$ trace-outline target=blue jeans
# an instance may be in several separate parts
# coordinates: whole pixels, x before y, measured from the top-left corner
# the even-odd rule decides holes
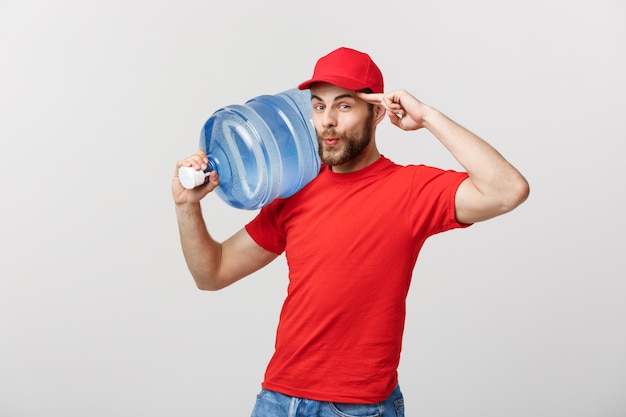
[[[379,403],[371,404],[349,404],[318,401],[287,396],[273,391],[262,389],[257,398],[251,417],[404,417],[404,400],[398,385],[386,400]]]

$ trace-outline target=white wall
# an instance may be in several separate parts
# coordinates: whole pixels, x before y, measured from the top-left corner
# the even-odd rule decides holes
[[[248,416],[273,347],[273,336],[287,280],[284,257],[261,272],[219,293],[196,291],[181,254],[169,184],[176,160],[196,151],[201,125],[218,107],[294,87],[309,76],[318,57],[344,44],[370,53],[385,73],[387,89],[405,88],[487,139],[524,173],[532,185],[531,198],[516,211],[486,223],[434,237],[425,246],[414,275],[400,376],[409,416],[609,417],[626,416],[626,367],[624,235],[624,150],[626,6],[621,0],[500,2],[496,1],[252,1],[73,1],[1,0],[0,5],[0,176],[2,196],[0,223],[0,417],[66,416]],[[427,132],[405,133],[386,123],[377,137],[383,153],[401,163],[424,163],[458,169],[458,165]],[[212,232],[219,240],[228,237],[256,213],[232,209],[212,194],[203,205]]]

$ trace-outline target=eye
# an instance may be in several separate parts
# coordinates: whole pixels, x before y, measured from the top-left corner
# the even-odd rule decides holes
[[[344,110],[350,109],[350,105],[343,103],[345,104],[340,104],[338,107],[339,109]]]
[[[317,111],[323,111],[325,107],[323,106],[325,105],[319,104],[315,104],[314,106],[313,104],[313,109]]]

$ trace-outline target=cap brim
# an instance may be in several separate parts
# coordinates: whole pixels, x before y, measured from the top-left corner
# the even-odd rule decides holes
[[[314,78],[304,82],[297,87],[302,90],[310,89],[311,85],[315,83],[327,83],[335,85],[348,90],[359,91],[369,87],[357,81],[352,79],[341,77],[324,77],[322,78]]]

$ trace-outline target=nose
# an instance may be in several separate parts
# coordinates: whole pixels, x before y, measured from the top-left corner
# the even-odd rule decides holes
[[[336,116],[333,110],[329,108],[328,108],[323,112],[322,119],[322,126],[326,129],[333,127],[336,127],[337,123]]]

